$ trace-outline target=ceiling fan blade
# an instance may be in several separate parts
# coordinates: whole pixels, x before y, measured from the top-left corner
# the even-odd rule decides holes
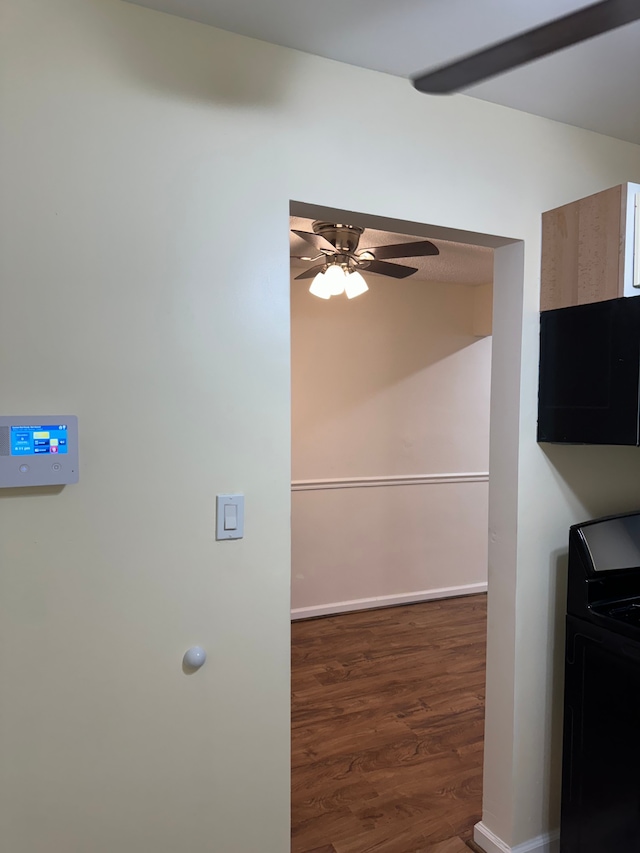
[[[430,94],[449,94],[552,53],[640,19],[640,2],[636,0],[603,0],[589,6],[477,52],[413,78],[412,83],[419,91]]]
[[[326,265],[324,264],[319,264],[308,269],[299,275],[295,277],[294,281],[295,280],[314,278],[316,275],[324,270]]]
[[[374,260],[363,264],[363,271],[370,273],[375,273],[399,279],[405,278],[417,272],[417,268],[396,264],[388,263],[384,261]]]
[[[429,241],[421,241],[408,243],[374,247],[367,250],[373,254],[376,260],[399,258],[404,258],[428,256],[438,255],[439,251],[437,247]]]
[[[334,252],[337,250],[330,242],[320,235],[313,233],[292,229],[292,232],[303,239],[317,250],[320,251],[327,251]]]

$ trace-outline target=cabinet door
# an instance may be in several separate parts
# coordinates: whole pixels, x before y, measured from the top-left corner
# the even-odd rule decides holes
[[[625,227],[626,217],[627,185],[615,187],[544,213],[542,219],[541,311],[613,299],[624,295]]]
[[[638,419],[640,356],[640,298],[613,300],[543,312],[541,318],[538,427],[538,441],[574,443],[638,445]]]

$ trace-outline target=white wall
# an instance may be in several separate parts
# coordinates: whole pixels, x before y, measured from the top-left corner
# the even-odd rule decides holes
[[[475,337],[476,287],[408,279],[400,282],[371,275],[369,291],[356,299],[321,300],[308,293],[308,281],[291,281],[292,371],[292,605],[294,617],[480,590],[487,579],[489,412],[491,339]],[[361,478],[382,480],[376,485],[358,483]],[[424,479],[402,482],[407,475]]]
[[[81,427],[81,483],[57,493],[3,494],[0,515],[0,847],[12,853],[211,853],[283,853],[289,844],[289,613],[290,411],[288,216],[291,199],[390,217],[521,238],[525,246],[497,251],[493,364],[490,553],[490,606],[485,821],[510,844],[530,838],[557,822],[560,627],[558,561],[565,554],[568,523],[595,513],[640,503],[640,458],[634,449],[538,448],[535,440],[540,211],[628,179],[640,180],[640,148],[466,97],[426,98],[405,81],[273,47],[114,0],[4,0],[0,50],[0,282],[0,389],[4,412],[77,411]],[[246,491],[246,539],[217,545],[213,538],[214,494],[239,489]],[[183,651],[197,641],[211,653],[205,668],[190,678],[180,671]],[[358,112],[317,109],[326,94],[346,91]],[[359,162],[344,181],[344,162]]]

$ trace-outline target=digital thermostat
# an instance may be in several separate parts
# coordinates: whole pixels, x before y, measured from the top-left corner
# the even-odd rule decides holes
[[[0,416],[0,488],[73,484],[78,482],[78,429],[76,416],[43,415],[37,416]]]

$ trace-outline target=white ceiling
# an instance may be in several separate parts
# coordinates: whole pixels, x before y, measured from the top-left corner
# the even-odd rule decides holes
[[[590,4],[591,0],[428,0],[236,0],[136,0],[143,5],[245,35],[355,65],[404,77],[410,76]],[[640,22],[636,22],[469,89],[467,94],[640,144]]]
[[[440,249],[440,255],[418,258],[397,259],[390,262],[419,268],[417,272],[408,280],[430,281],[471,285],[489,284],[493,279],[493,249],[489,248],[437,239],[431,241]],[[426,238],[366,228],[360,239],[358,250],[390,244],[409,243]],[[291,255],[307,256],[315,254],[313,248],[301,238],[290,232]],[[312,220],[299,217],[290,217],[290,229],[312,232]],[[297,273],[314,265],[292,259],[291,267]],[[371,277],[389,282],[395,281],[385,276],[376,276],[363,270],[365,278]]]

